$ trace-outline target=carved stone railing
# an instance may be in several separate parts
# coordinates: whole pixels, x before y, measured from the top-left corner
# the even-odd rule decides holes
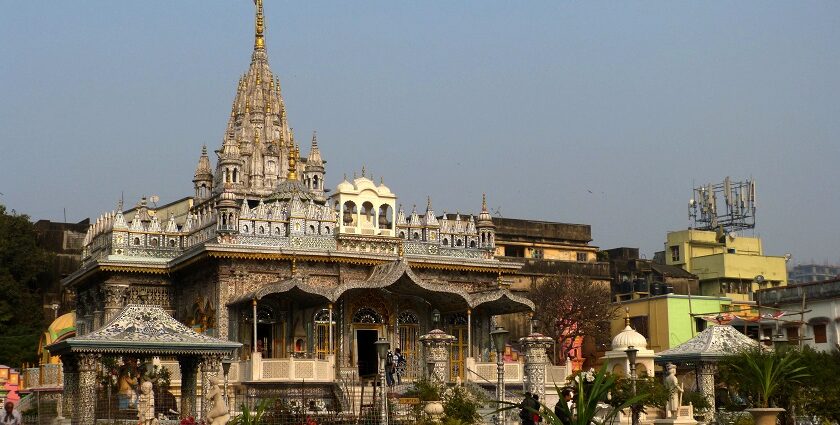
[[[476,362],[471,358],[467,358],[467,363],[465,376],[467,381],[482,383],[495,383],[497,374],[497,364],[494,362]],[[524,364],[516,362],[504,363],[504,383],[522,383],[524,378]]]

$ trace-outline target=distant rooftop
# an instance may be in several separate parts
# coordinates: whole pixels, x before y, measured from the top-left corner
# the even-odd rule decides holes
[[[591,225],[562,223],[534,220],[492,217],[493,222],[496,226],[496,230],[497,240],[510,241],[523,241],[532,242],[536,241],[553,242],[584,243],[592,242]]]

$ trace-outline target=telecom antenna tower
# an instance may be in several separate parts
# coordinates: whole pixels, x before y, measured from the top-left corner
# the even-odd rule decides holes
[[[727,176],[722,183],[702,185],[693,189],[693,195],[688,204],[688,212],[693,228],[701,230],[713,230],[725,234],[741,230],[755,228],[756,194],[756,184],[754,179],[734,182]]]

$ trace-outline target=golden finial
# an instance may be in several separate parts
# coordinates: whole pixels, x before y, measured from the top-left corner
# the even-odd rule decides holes
[[[261,80],[261,72],[258,70],[256,74],[256,84],[259,85],[260,85],[262,81]]]
[[[363,178],[366,177],[366,169],[365,165],[363,165],[361,170],[361,174]]]
[[[483,193],[482,196],[482,212],[483,212],[487,211],[486,198],[486,193]]]
[[[261,0],[254,0],[257,7],[256,13],[255,24],[255,44],[254,46],[255,50],[263,50],[265,46],[264,45],[264,34],[263,36],[264,28],[263,1]]]
[[[629,308],[626,307],[625,310],[625,327],[629,327],[630,325],[630,317]]]
[[[400,240],[398,247],[398,255],[400,258],[404,257],[405,252],[404,251],[404,244],[403,240]]]
[[[293,256],[291,262],[291,272],[292,276],[295,276],[297,273],[296,257]]]
[[[254,135],[254,143],[255,147],[259,147],[260,141],[260,134],[259,128],[255,128]]]

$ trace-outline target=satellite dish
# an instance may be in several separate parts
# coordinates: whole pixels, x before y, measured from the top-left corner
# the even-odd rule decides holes
[[[786,253],[784,254],[785,262],[789,262],[792,257],[792,254],[790,253]]]
[[[150,195],[149,201],[153,203],[156,207],[156,204],[159,200],[159,196],[157,195],[152,195],[151,197]]]
[[[760,284],[764,283],[765,279],[766,278],[762,275],[758,275],[755,277],[755,281],[759,284]]]

